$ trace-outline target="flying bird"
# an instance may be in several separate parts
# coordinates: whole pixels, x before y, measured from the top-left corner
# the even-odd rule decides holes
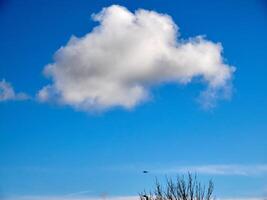
[[[144,175],[145,174],[149,172],[146,170],[143,171]]]

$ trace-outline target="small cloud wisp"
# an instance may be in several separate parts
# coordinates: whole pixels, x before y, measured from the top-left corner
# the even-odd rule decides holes
[[[20,101],[29,99],[29,96],[27,94],[20,92],[21,93],[16,93],[13,88],[11,84],[4,79],[3,78],[0,82],[0,102],[10,101],[11,100],[16,101]]]

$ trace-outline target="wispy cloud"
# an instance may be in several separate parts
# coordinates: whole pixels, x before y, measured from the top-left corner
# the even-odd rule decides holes
[[[267,164],[249,165],[245,165],[231,164],[229,165],[206,165],[186,166],[182,166],[159,170],[155,171],[158,173],[185,173],[189,172],[201,174],[220,175],[230,175],[251,176],[264,174],[267,174]]]
[[[236,197],[232,198],[218,198],[218,200],[266,200],[267,198],[265,197]]]
[[[82,190],[84,191],[80,191],[67,194],[68,195],[65,195],[70,197],[71,196],[75,196],[88,194],[92,192],[91,190]]]
[[[2,102],[12,100],[24,100],[29,99],[29,96],[27,94],[20,92],[21,93],[16,93],[11,84],[11,83],[8,82],[4,79],[3,78],[0,82],[0,102]]]
[[[69,197],[64,195],[62,196],[16,196],[5,198],[3,199],[6,200],[139,200],[139,197],[137,196],[123,196],[105,197],[97,197],[83,196]],[[267,198],[265,197],[234,197],[220,198],[219,196],[218,200],[266,200]]]
[[[138,196],[123,196],[105,197],[99,197],[81,196],[69,196],[63,195],[61,196],[16,196],[4,198],[4,200],[138,200]]]

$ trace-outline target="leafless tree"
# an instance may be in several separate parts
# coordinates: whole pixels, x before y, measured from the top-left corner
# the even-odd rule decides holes
[[[166,183],[164,186],[157,181],[156,180],[155,188],[154,192],[149,192],[151,193],[144,192],[140,194],[140,200],[214,200],[213,193],[214,186],[212,181],[210,180],[207,187],[197,180],[196,174],[195,176],[193,176],[189,173],[186,179],[184,176],[180,177],[179,178],[178,176],[176,180],[169,178],[168,177]]]

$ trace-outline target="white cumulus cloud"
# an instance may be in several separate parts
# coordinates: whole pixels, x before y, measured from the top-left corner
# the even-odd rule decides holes
[[[68,43],[57,51],[54,56],[54,62],[45,66],[44,72],[46,76],[52,79],[52,83],[44,87],[39,91],[38,95],[39,101],[55,101],[61,104],[68,105],[78,109],[88,111],[97,110],[102,111],[114,107],[122,107],[127,109],[131,109],[142,102],[147,101],[151,96],[150,91],[151,87],[166,83],[183,84],[188,84],[195,78],[197,78],[207,85],[207,90],[201,93],[201,100],[204,105],[212,107],[216,99],[229,95],[232,76],[234,68],[225,63],[221,53],[223,49],[221,44],[210,41],[201,36],[197,36],[186,40],[180,38],[179,28],[175,23],[170,16],[151,11],[140,9],[132,13],[124,7],[116,5],[112,6],[105,8],[99,13],[93,15],[93,20],[100,23],[91,32],[80,38],[72,36]]]
[[[0,102],[2,102],[10,100],[25,100],[29,98],[25,93],[16,93],[14,90],[12,86],[9,82],[6,82],[3,78],[0,82]]]

